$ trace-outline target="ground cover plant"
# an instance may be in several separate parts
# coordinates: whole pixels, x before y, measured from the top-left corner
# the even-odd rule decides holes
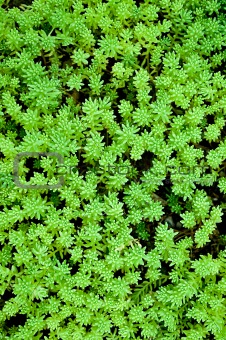
[[[1,1],[0,18],[0,303],[0,340],[56,339],[69,340],[152,339],[163,340],[226,339],[226,249],[225,217],[226,177],[226,80],[225,76],[226,40],[225,0],[143,0],[95,0],[75,1],[67,0],[7,1]]]

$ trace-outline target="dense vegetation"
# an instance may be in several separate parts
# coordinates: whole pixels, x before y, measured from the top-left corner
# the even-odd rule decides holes
[[[162,340],[226,339],[226,249],[225,215],[226,201],[226,134],[225,130],[226,100],[225,64],[226,60],[226,0],[149,0],[137,2],[132,0],[77,0],[36,0],[28,2],[1,0],[0,19],[0,283],[0,340],[58,339],[67,340],[153,339]]]

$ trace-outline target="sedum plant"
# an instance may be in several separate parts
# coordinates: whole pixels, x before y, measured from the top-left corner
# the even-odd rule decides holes
[[[179,340],[208,339],[225,340],[226,329],[225,202],[226,185],[225,176],[226,141],[225,136],[226,95],[225,62],[225,0],[176,0],[123,1],[79,0],[36,0],[23,3],[13,0],[1,1],[0,20],[0,269],[0,339],[18,340],[39,339],[86,340],[134,339]],[[176,222],[169,225],[165,221],[169,214]],[[19,161],[15,172],[15,157],[24,152]]]

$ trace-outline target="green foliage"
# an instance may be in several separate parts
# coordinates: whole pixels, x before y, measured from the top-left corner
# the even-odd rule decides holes
[[[171,211],[176,213],[179,214],[180,214],[180,213],[183,209],[181,205],[178,202],[179,197],[176,195],[172,193],[170,195],[168,194],[166,195],[168,199],[167,200],[168,205],[171,209]]]
[[[226,141],[224,128],[226,111],[225,45],[225,0],[219,0],[156,0],[139,2],[131,0],[114,1],[88,0],[38,0],[23,2],[11,0],[1,1],[0,20],[0,267],[0,339],[8,340],[47,339],[77,340],[88,339],[166,339],[179,340],[208,339],[225,340],[226,328],[226,281],[225,220],[224,216],[226,187],[225,170]],[[56,152],[64,158],[62,164],[54,157],[40,157],[29,163],[23,155],[17,165],[20,184],[33,184],[33,189],[19,186],[15,179],[15,156],[22,152]],[[58,185],[60,176],[64,177],[64,184],[54,188],[49,185]],[[170,226],[166,222],[169,215],[176,219]]]
[[[148,240],[149,238],[150,237],[148,232],[146,231],[145,224],[143,221],[141,224],[140,222],[137,226],[136,232],[137,232],[140,239],[144,240]]]

